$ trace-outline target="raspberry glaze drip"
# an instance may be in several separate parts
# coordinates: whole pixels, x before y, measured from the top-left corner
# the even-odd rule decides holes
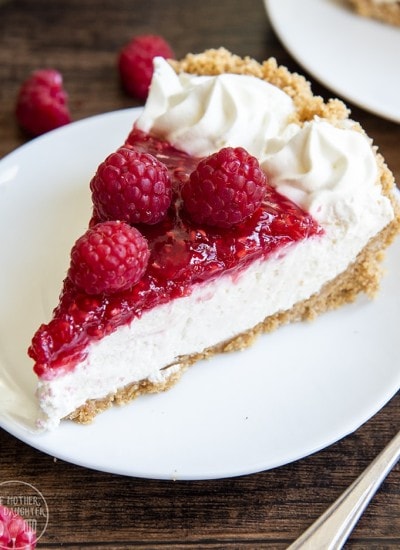
[[[172,180],[175,199],[165,219],[154,225],[141,225],[137,227],[148,240],[150,251],[150,258],[147,270],[141,280],[129,290],[108,295],[104,294],[91,296],[76,288],[69,279],[65,280],[59,303],[49,324],[40,326],[34,337],[28,353],[36,362],[34,369],[37,375],[45,379],[51,379],[73,369],[76,364],[84,359],[88,344],[101,339],[118,327],[129,323],[144,312],[173,299],[189,295],[193,284],[202,282],[224,274],[230,274],[233,281],[245,267],[255,260],[275,254],[285,246],[323,232],[314,219],[307,213],[269,186],[264,202],[254,214],[241,223],[227,229],[194,225],[182,212],[180,190],[200,160],[174,148],[168,143],[146,134],[134,128],[128,137],[125,146],[153,154],[168,167]],[[98,220],[95,211],[90,225],[96,224]]]

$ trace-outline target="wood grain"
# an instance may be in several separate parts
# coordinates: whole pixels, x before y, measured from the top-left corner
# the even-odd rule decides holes
[[[0,430],[0,481],[21,480],[34,484],[45,496],[50,510],[49,524],[38,548],[49,549],[67,548],[114,549],[140,548],[283,549],[323,512],[360,473],[397,431],[400,424],[400,396],[396,395],[376,416],[350,436],[310,457],[274,470],[233,479],[190,482],[167,482],[130,478],[94,471],[57,460],[31,448],[5,432]],[[273,56],[292,70],[303,72],[283,48],[269,25],[261,0],[224,0],[216,1],[160,0],[71,0],[64,2],[49,0],[11,0],[0,3],[0,158],[28,140],[17,127],[14,116],[15,95],[22,80],[33,70],[44,66],[57,68],[63,73],[74,120],[101,113],[140,104],[124,94],[120,87],[116,67],[118,49],[135,34],[148,32],[162,34],[173,45],[177,57],[211,47],[223,46],[240,55],[249,55],[259,60]],[[350,549],[392,549],[400,547],[400,472],[398,466],[390,475],[360,521],[346,546]],[[400,126],[353,107],[353,116],[360,121],[379,147],[396,176],[400,181]],[[331,93],[312,80],[315,92],[330,98]]]

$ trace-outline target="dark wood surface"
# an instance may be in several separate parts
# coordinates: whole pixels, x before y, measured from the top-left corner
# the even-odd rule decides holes
[[[39,544],[39,548],[232,548],[284,548],[324,511],[361,472],[395,434],[400,426],[400,397],[398,394],[372,419],[353,434],[317,454],[274,470],[233,479],[189,482],[170,482],[130,478],[98,472],[68,464],[31,448],[0,429],[0,481],[21,480],[32,484],[42,492],[49,506],[50,517],[48,526]],[[249,55],[259,60],[273,56],[291,69],[303,72],[284,49],[271,28],[261,0],[121,0],[117,2],[110,0],[10,0],[0,2],[0,158],[27,141],[16,125],[13,112],[16,93],[21,82],[32,70],[51,65],[63,73],[74,120],[101,113],[139,104],[124,94],[119,87],[116,60],[118,49],[135,34],[151,32],[161,34],[172,44],[177,57],[209,48],[223,46],[240,55]],[[345,547],[351,549],[380,549],[400,547],[400,470],[398,466],[392,471],[356,527]],[[400,182],[400,126],[352,106],[353,116],[359,120],[377,144]],[[326,97],[333,95],[310,77],[315,91]]]

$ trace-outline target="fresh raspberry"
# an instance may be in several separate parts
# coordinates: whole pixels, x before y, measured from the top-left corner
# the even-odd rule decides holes
[[[17,98],[16,113],[17,120],[21,127],[31,135],[36,136],[64,125],[70,122],[71,120],[67,104],[67,95],[63,87],[62,76],[58,71],[51,69],[36,70],[22,85]]]
[[[23,518],[11,509],[6,507],[7,506],[0,505],[0,549],[14,548],[20,550],[35,550],[37,538],[35,533]]]
[[[95,175],[92,179],[90,185],[95,212],[100,220],[120,220],[132,224],[140,223],[153,224],[158,223],[165,215],[171,203],[172,191],[170,176],[166,166],[152,155],[147,153],[143,153],[126,147],[121,147],[114,153],[108,156],[105,161],[100,164]]]
[[[166,59],[175,57],[169,44],[161,36],[155,35],[141,35],[134,38],[127,44],[122,49],[119,55],[118,62],[119,71],[122,84],[126,91],[131,95],[139,99],[146,99],[147,97],[153,73],[153,58],[159,56]]]
[[[78,239],[71,251],[71,262],[68,275],[74,284],[88,294],[112,293],[128,289],[138,282],[145,272],[149,257],[149,248],[146,240],[138,230],[123,222],[115,221],[110,221],[97,224]]]
[[[197,168],[192,172],[188,181],[182,188],[182,197],[185,209],[193,221],[202,224],[223,227],[229,227],[242,221],[254,213],[260,205],[265,195],[267,180],[265,174],[261,169],[257,159],[242,148],[227,147],[199,162]]]

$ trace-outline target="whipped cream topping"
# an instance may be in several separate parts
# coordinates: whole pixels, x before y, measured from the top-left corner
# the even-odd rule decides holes
[[[290,117],[294,111],[294,106],[290,97],[278,88],[253,76],[226,74],[215,76],[195,76],[187,74],[177,75],[170,65],[162,58],[156,58],[154,62],[154,74],[148,98],[143,112],[135,125],[141,130],[152,133],[193,156],[198,157],[206,156],[226,146],[242,146],[251,154],[259,158],[263,156],[264,149],[268,140],[281,135],[288,125]]]
[[[380,185],[377,184],[378,174],[377,164],[368,138],[362,133],[349,128],[338,128],[326,121],[317,118],[298,129],[290,139],[275,144],[275,152],[267,155],[262,163],[262,167],[269,177],[270,183],[282,194],[291,199],[324,225],[336,225],[338,219],[345,228],[361,226],[371,234],[385,225],[394,216],[390,201],[382,195]]]

